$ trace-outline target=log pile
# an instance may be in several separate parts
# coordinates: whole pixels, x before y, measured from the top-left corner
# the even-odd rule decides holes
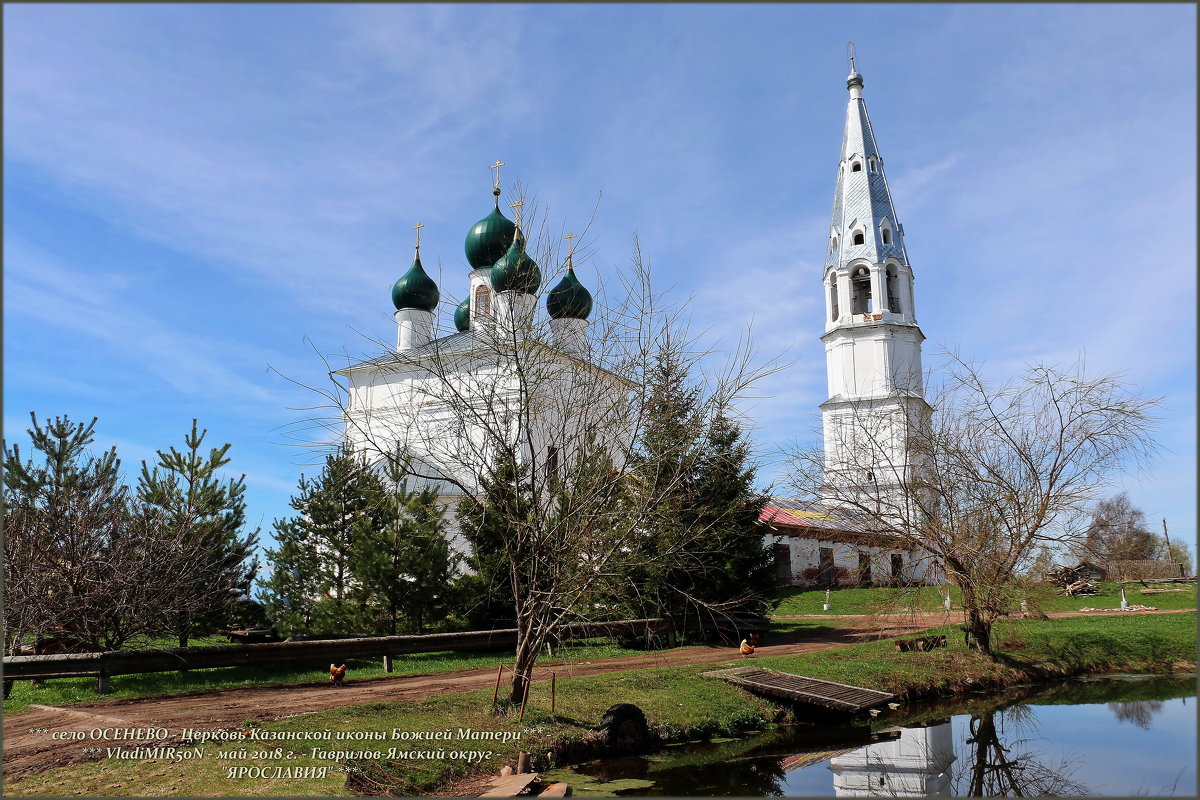
[[[1048,573],[1046,577],[1053,584],[1059,586],[1062,594],[1069,597],[1099,595],[1100,590],[1098,585],[1084,578],[1081,570],[1067,566],[1062,566]]]

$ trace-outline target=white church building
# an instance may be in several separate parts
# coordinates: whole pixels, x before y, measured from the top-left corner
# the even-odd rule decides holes
[[[480,480],[492,478],[503,456],[531,471],[529,484],[540,498],[552,494],[541,490],[576,458],[581,447],[595,445],[611,453],[625,452],[618,444],[627,436],[629,382],[590,363],[587,330],[593,297],[575,276],[569,253],[562,281],[544,294],[547,320],[540,319],[536,306],[542,279],[541,269],[527,251],[521,226],[500,212],[499,166],[497,161],[493,211],[471,227],[464,242],[468,267],[466,297],[454,312],[455,333],[435,337],[435,316],[441,292],[420,261],[419,229],[413,265],[392,287],[397,344],[392,352],[334,371],[346,379],[345,436],[347,443],[374,463],[398,454],[410,464],[410,487],[435,486],[452,532],[455,525],[454,505],[461,496],[481,492]],[[452,533],[451,539],[460,549],[463,543]]]
[[[863,77],[852,66],[847,81],[849,95],[822,281],[825,304],[824,341],[829,397],[821,406],[824,444],[824,494],[818,503],[772,499],[760,517],[775,555],[778,581],[793,585],[936,582],[934,560],[919,546],[874,532],[870,517],[860,512],[863,506],[887,507],[887,502],[904,502],[901,487],[909,476],[908,432],[927,422],[930,409],[923,396],[921,346],[924,337],[917,323],[913,273],[904,244],[904,230],[897,217],[880,153],[863,97]]]

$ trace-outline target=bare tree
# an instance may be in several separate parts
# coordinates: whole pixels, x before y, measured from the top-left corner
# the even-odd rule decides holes
[[[1072,550],[1072,555],[1102,565],[1117,561],[1151,560],[1165,550],[1163,539],[1148,528],[1143,510],[1134,506],[1125,492],[1113,497],[1099,500],[1095,505],[1081,541]]]
[[[589,321],[539,319],[534,294],[503,290],[490,297],[487,314],[477,306],[468,331],[438,338],[420,347],[398,350],[377,343],[384,354],[330,373],[333,385],[319,389],[326,413],[303,422],[325,430],[327,442],[343,437],[375,460],[406,459],[411,485],[438,485],[444,503],[461,503],[478,518],[492,517],[509,579],[518,637],[511,698],[520,701],[542,647],[565,625],[582,620],[609,618],[614,585],[623,580],[630,558],[672,559],[679,553],[650,551],[638,545],[650,534],[645,523],[663,496],[684,480],[679,458],[634,458],[634,446],[647,423],[650,375],[656,353],[667,343],[689,342],[698,367],[705,354],[686,333],[681,308],[668,306],[652,288],[649,271],[636,244],[632,261],[611,298],[602,286]],[[745,390],[775,367],[757,366],[745,338],[718,369],[702,376],[695,423],[703,426],[730,409]],[[542,221],[535,249],[519,231],[509,258],[535,253],[537,262],[567,268],[557,243],[547,244]]]
[[[861,516],[874,529],[923,547],[943,570],[947,580],[960,588],[967,616],[966,631],[982,651],[991,653],[991,624],[1017,607],[1020,572],[1044,546],[1057,548],[1081,541],[1087,507],[1104,491],[1106,479],[1116,470],[1138,466],[1156,449],[1150,434],[1156,400],[1139,398],[1115,376],[1087,377],[1081,364],[1067,370],[1039,364],[1003,384],[987,383],[977,366],[951,354],[930,407],[917,399],[898,398],[905,415],[874,413],[880,401],[865,401],[833,435],[843,436],[840,463],[826,465],[822,449],[794,449],[789,454],[793,486],[799,492]]]

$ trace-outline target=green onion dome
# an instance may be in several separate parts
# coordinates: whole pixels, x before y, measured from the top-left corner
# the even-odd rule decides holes
[[[568,318],[581,319],[586,319],[592,309],[592,295],[578,280],[574,273],[573,268],[568,268],[565,276],[547,295],[546,308],[550,317],[554,319]]]
[[[476,223],[468,232],[465,243],[465,251],[469,264],[473,269],[490,267],[504,256],[512,242],[516,229],[515,224],[501,213],[497,205],[490,214]]]
[[[536,292],[541,282],[540,267],[524,252],[525,238],[518,228],[510,246],[502,258],[494,264],[490,278],[493,289],[498,292],[513,291],[529,294]]]
[[[440,293],[436,284],[424,271],[418,255],[410,268],[392,287],[392,300],[397,310],[416,309],[433,312],[438,304]]]
[[[465,332],[469,329],[470,301],[469,297],[457,306],[454,315],[454,322],[457,330],[461,332]]]

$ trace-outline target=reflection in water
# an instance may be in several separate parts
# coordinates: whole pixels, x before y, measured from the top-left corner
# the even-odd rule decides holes
[[[830,759],[829,768],[834,774],[833,785],[837,796],[947,796],[950,792],[949,767],[955,759],[950,721],[938,724],[901,729],[899,737],[893,740],[869,745]]]
[[[1131,723],[1143,730],[1149,730],[1152,717],[1163,709],[1165,703],[1155,700],[1143,700],[1141,701],[1107,703],[1108,707],[1118,721]]]
[[[1195,680],[1112,680],[1065,683],[1055,687],[1025,687],[986,697],[969,697],[954,703],[911,704],[891,727],[829,724],[787,726],[747,739],[673,746],[649,757],[606,760],[566,769],[552,779],[570,781],[576,795],[619,794],[689,796],[1061,796],[1150,794],[1157,795],[1194,795],[1195,721],[1183,698],[1195,697]],[[638,778],[638,787],[606,782]]]

